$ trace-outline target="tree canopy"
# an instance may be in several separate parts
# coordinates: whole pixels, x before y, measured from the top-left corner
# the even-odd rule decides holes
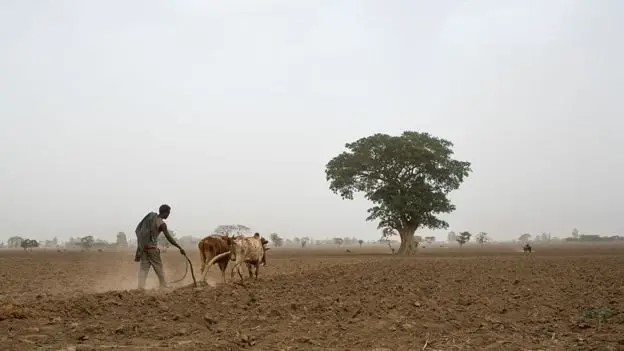
[[[335,237],[337,238],[333,238],[333,240],[334,244],[336,244],[339,248],[343,243],[344,242],[343,238]]]
[[[39,247],[39,244],[37,240],[31,239],[25,239],[21,241],[20,246],[25,250],[34,248]]]
[[[527,242],[531,240],[532,235],[528,233],[524,233],[526,234],[523,234],[517,239],[522,242]]]
[[[95,240],[93,236],[89,235],[90,236],[87,236],[80,238],[80,244],[82,248],[88,250],[92,248],[95,242]]]
[[[231,224],[227,225],[221,225],[216,228],[215,228],[214,232],[217,234],[224,235],[228,236],[236,234],[239,235],[243,234],[247,234],[251,232],[250,228],[244,225],[238,224]]]
[[[393,229],[384,231],[384,235],[398,232],[401,238],[400,254],[410,254],[416,249],[413,240],[414,232],[421,227],[435,229],[448,228],[447,222],[438,218],[438,214],[452,212],[455,208],[446,195],[450,192],[458,188],[471,171],[469,162],[453,160],[452,142],[439,138],[426,133],[407,131],[398,136],[377,134],[346,144],[347,150],[330,160],[326,166],[326,177],[330,184],[330,190],[339,195],[344,199],[353,199],[355,192],[364,193],[365,198],[373,202],[374,206],[368,209],[368,221],[378,220],[380,229]]]
[[[482,245],[489,241],[489,237],[488,233],[485,232],[481,232],[477,234],[476,239],[477,242]]]
[[[271,233],[270,235],[270,239],[275,247],[281,247],[283,244],[283,238],[282,238],[276,233]]]

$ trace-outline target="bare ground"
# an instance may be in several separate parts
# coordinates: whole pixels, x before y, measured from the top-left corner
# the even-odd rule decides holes
[[[0,330],[0,350],[60,349],[106,349],[325,350],[624,350],[624,246],[588,246],[536,247],[536,252],[527,257],[516,247],[497,246],[459,249],[425,248],[416,257],[402,258],[386,254],[387,247],[372,247],[340,249],[271,250],[267,267],[261,268],[258,281],[249,280],[244,286],[229,283],[214,287],[192,288],[190,276],[170,291],[149,290],[145,293],[135,290],[138,265],[133,262],[133,252],[112,252],[0,251]],[[175,250],[163,254],[168,281],[180,278],[185,270],[184,259]],[[220,280],[218,269],[214,266],[209,276],[212,285]],[[156,286],[155,274],[151,273],[147,285]],[[198,256],[196,252],[193,261],[198,270]]]

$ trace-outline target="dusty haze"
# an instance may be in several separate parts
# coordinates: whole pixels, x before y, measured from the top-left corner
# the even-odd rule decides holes
[[[168,224],[180,234],[205,235],[219,224],[243,223],[263,233],[275,231],[287,237],[311,235],[319,238],[337,235],[377,239],[376,223],[365,222],[367,201],[344,201],[328,190],[323,166],[350,141],[378,132],[397,134],[405,130],[426,131],[455,142],[456,157],[472,162],[474,172],[452,197],[458,209],[447,218],[453,230],[487,231],[495,239],[509,239],[525,232],[548,231],[557,236],[568,235],[575,226],[582,232],[606,234],[624,233],[620,211],[624,176],[622,101],[624,49],[624,4],[620,1],[345,1],[341,2],[279,1],[202,2],[196,1],[108,1],[102,2],[9,0],[0,3],[0,241],[14,234],[37,239],[93,235],[113,241],[116,231],[131,232],[145,213],[166,202],[174,208]],[[442,239],[446,231],[435,232]]]

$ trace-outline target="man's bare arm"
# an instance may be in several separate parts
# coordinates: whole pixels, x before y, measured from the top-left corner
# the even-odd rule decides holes
[[[166,223],[162,223],[159,229],[161,230],[169,242],[174,246],[181,250],[183,250],[178,244],[168,231]]]

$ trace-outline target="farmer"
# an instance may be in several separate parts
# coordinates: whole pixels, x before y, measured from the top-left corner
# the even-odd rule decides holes
[[[144,289],[146,280],[150,267],[153,267],[158,277],[161,289],[167,287],[164,276],[163,267],[157,241],[160,231],[164,234],[166,238],[171,244],[179,249],[181,254],[185,256],[185,252],[172,237],[168,231],[167,226],[164,220],[169,217],[171,210],[170,206],[164,204],[159,207],[159,213],[151,212],[147,214],[137,226],[135,232],[137,236],[137,249],[135,257],[135,261],[140,263],[140,268],[138,278],[138,289]]]

